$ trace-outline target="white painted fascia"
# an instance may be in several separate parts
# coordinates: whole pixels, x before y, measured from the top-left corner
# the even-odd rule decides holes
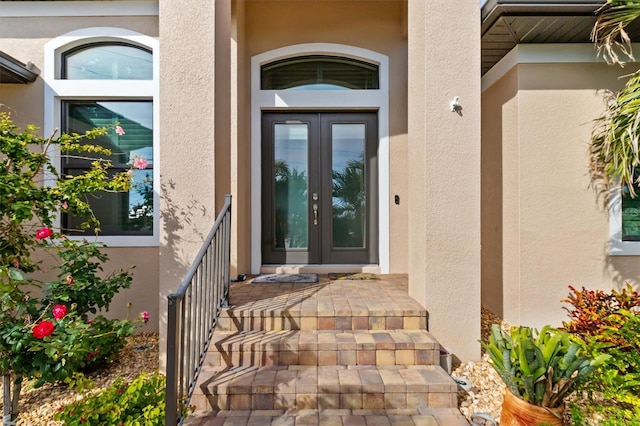
[[[0,18],[48,17],[65,17],[82,16],[86,17],[95,16],[159,16],[159,7],[158,0],[114,0],[108,1],[94,0],[92,1],[34,1],[4,2],[0,1]]]
[[[490,87],[516,66],[520,64],[563,63],[604,63],[606,62],[602,56],[598,54],[597,50],[593,44],[589,43],[573,44],[567,43],[561,43],[557,44],[521,44],[516,46],[487,72],[481,79],[481,87],[483,92]],[[640,51],[640,44],[635,43],[631,46],[634,51]]]

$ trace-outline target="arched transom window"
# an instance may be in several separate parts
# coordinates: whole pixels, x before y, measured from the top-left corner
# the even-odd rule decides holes
[[[80,46],[65,52],[62,56],[62,67],[61,78],[71,80],[153,80],[153,57],[150,50],[139,46],[120,42],[100,42]]]
[[[284,90],[288,89],[315,90],[379,90],[379,69],[378,65],[350,58],[319,55],[310,55],[308,56],[300,56],[276,61],[261,66],[261,90]]]

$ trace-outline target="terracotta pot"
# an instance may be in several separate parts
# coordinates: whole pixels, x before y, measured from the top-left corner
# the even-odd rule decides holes
[[[549,409],[531,404],[517,397],[508,389],[506,389],[500,419],[500,426],[537,426],[542,425],[563,426],[563,417],[564,407],[560,407],[553,409]]]

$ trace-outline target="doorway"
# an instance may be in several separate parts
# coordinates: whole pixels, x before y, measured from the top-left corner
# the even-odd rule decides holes
[[[262,260],[266,264],[378,264],[378,120],[376,112],[262,112]]]

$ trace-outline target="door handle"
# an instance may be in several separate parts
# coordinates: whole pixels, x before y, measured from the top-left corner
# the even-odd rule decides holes
[[[315,204],[314,202],[313,207],[314,221],[314,225],[318,226],[318,204]]]

